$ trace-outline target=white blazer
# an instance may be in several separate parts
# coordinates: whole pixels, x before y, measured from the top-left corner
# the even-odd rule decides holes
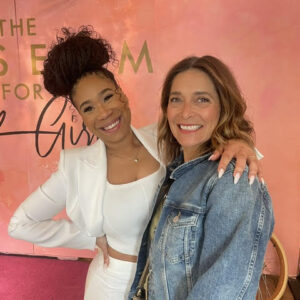
[[[82,249],[95,249],[96,237],[104,235],[103,228],[103,216],[102,212],[103,200],[106,183],[107,168],[106,151],[104,143],[99,140],[90,146],[61,151],[58,169],[49,179],[29,196],[17,209],[10,221],[8,229],[9,235],[15,238],[25,240],[46,247],[68,247]],[[137,130],[132,128],[134,133],[150,154],[162,164],[157,152],[156,139],[156,125],[155,124]],[[62,219],[56,221],[52,218],[65,208],[70,220]]]

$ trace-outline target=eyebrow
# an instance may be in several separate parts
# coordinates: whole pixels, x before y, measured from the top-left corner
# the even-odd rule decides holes
[[[114,90],[110,88],[106,88],[102,90],[97,94],[97,96],[101,96],[107,92],[108,91],[112,91]],[[79,109],[80,109],[87,104],[91,102],[91,101],[92,100],[88,99],[82,103],[81,104],[79,107]]]
[[[215,97],[210,93],[205,91],[197,91],[192,94],[194,95],[207,95],[213,98]],[[178,96],[182,94],[181,92],[175,91],[173,92],[172,93],[171,91],[170,96],[173,95]]]

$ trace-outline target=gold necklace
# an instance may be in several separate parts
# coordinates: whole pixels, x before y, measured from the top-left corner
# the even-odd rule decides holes
[[[138,156],[140,147],[139,145],[136,150],[136,152],[133,158],[131,157],[125,156],[121,156],[117,154],[113,154],[108,152],[109,155],[112,156],[117,157],[123,159],[125,158],[130,160],[134,162],[134,163],[138,163],[140,160]]]
[[[138,153],[139,153],[140,146],[138,146],[136,151],[135,158],[132,160],[136,163],[140,162],[139,161]]]
[[[138,154],[139,150],[138,152],[139,148],[138,147],[135,158],[132,160],[136,163],[140,162],[139,161]]]

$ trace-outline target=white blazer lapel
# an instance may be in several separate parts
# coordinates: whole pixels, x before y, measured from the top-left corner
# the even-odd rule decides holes
[[[133,128],[135,127],[131,127],[132,130],[136,136],[152,156],[163,165],[163,163],[160,157],[159,156],[157,146],[157,124],[152,124],[145,127],[138,129]]]
[[[78,171],[78,193],[79,205],[85,225],[88,234],[92,236],[99,236],[103,234],[103,200],[106,186],[107,168],[106,150],[104,144],[100,139],[93,145],[86,148],[83,158],[81,159]]]

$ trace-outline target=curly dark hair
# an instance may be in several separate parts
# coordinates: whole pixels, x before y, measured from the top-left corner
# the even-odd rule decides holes
[[[105,67],[109,62],[113,63],[116,61],[115,54],[111,47],[111,45],[96,32],[91,25],[79,27],[77,33],[74,29],[65,27],[61,28],[61,35],[57,34],[55,43],[53,43],[44,62],[44,69],[42,72],[45,87],[49,93],[56,97],[61,96],[66,97],[72,100],[72,95],[74,86],[80,78],[90,73],[98,72],[110,79],[117,85],[114,75]]]

